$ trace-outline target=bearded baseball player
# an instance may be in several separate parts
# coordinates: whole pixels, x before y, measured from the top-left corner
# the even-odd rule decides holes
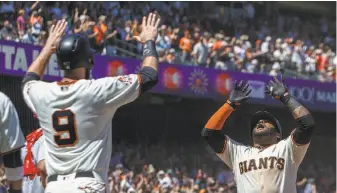
[[[9,193],[21,193],[23,173],[22,163],[20,157],[20,149],[24,146],[25,140],[21,129],[19,120],[17,112],[13,104],[9,98],[4,94],[0,91],[0,155],[2,155],[6,174],[9,186]]]
[[[27,134],[25,146],[21,150],[21,158],[24,164],[23,166],[24,170],[24,177],[23,182],[22,193],[44,193],[44,188],[42,183],[41,182],[41,177],[40,173],[39,168],[44,160],[45,155],[43,141],[43,132],[42,128],[39,128],[34,131],[28,135]]]
[[[276,78],[266,87],[266,92],[274,98],[281,101],[291,113],[297,123],[297,127],[292,132],[290,136],[282,140],[282,129],[277,119],[271,114],[265,111],[256,112],[253,116],[251,122],[250,134],[253,140],[253,146],[246,146],[235,141],[227,136],[222,134],[221,130],[226,120],[232,112],[248,99],[251,91],[248,84],[235,82],[234,88],[225,104],[211,117],[202,131],[202,135],[205,140],[216,153],[233,171],[237,185],[238,193],[296,193],[296,180],[298,168],[304,157],[309,145],[314,126],[314,122],[313,118],[306,108],[304,107],[289,94],[286,87],[283,82]]]
[[[143,57],[142,66],[138,73],[115,77],[108,77],[95,80],[89,80],[90,72],[93,65],[93,51],[90,47],[88,38],[75,34],[61,37],[66,27],[67,23],[63,20],[52,26],[47,42],[39,55],[29,68],[22,82],[23,93],[25,101],[32,111],[38,115],[40,125],[43,130],[45,150],[45,159],[47,178],[46,193],[63,193],[67,192],[76,193],[92,192],[99,193],[110,192],[106,187],[108,180],[108,170],[111,157],[112,146],[111,135],[112,120],[117,109],[122,106],[135,100],[141,94],[151,89],[158,81],[158,59],[155,47],[155,41],[158,34],[158,27],[161,20],[152,13],[147,17],[143,17],[142,26],[142,33],[135,39],[143,43]],[[64,70],[64,77],[61,81],[48,83],[41,81],[48,59],[56,51],[57,60],[60,69]]]

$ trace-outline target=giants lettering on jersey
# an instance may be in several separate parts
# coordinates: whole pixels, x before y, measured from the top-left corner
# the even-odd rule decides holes
[[[252,159],[245,161],[239,163],[240,174],[242,174],[253,170],[264,169],[272,169],[276,168],[281,171],[284,169],[285,159],[283,158],[272,157],[274,156],[270,157],[266,157],[257,159]]]

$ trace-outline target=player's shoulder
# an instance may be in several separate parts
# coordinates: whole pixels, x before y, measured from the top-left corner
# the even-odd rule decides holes
[[[281,140],[276,144],[275,145],[276,148],[282,148],[280,149],[285,148],[289,145],[290,140],[289,142],[289,139],[291,138],[288,137],[286,138],[285,138]]]
[[[74,88],[70,90],[72,90],[76,92],[81,92],[85,93],[86,92],[90,93],[97,88],[99,88],[103,85],[108,81],[108,78],[102,78],[98,79],[84,79],[78,80],[72,84],[66,85],[61,85],[57,83],[53,85],[57,87],[67,86],[71,86]]]
[[[86,79],[78,81],[78,86],[84,86],[88,88],[94,88],[92,89],[104,87],[118,82],[119,81],[125,81],[128,79],[126,78],[121,78],[125,76],[119,76],[115,77],[104,77],[96,79],[84,80]]]
[[[30,91],[33,90],[35,91],[33,93],[39,91],[40,94],[41,90],[46,90],[44,89],[52,88],[50,87],[52,83],[51,82],[47,82],[40,80],[32,80],[30,81],[29,81],[25,83],[23,88],[27,93],[31,93]]]
[[[81,89],[79,88],[85,87],[85,86],[90,84],[90,80],[82,79],[78,80],[76,80],[69,82],[59,82],[61,81],[45,82],[41,83],[41,87],[45,87],[48,90],[57,90],[61,89],[63,91],[67,91],[70,89],[62,89],[65,88],[71,88],[69,87],[76,88],[72,90],[74,90]]]
[[[102,77],[104,78],[92,79],[81,79],[73,82],[73,85],[76,86],[90,86],[101,83],[102,82],[111,80],[114,77]],[[58,86],[59,84],[59,86],[62,84],[57,83]]]
[[[234,140],[227,135],[225,135],[227,139],[227,144],[236,146],[237,148],[241,148],[242,150],[246,150],[252,148],[252,146],[248,145],[246,145],[235,140]]]
[[[31,80],[27,82],[26,81],[25,86],[38,85],[47,85],[51,82],[47,82],[42,80]]]

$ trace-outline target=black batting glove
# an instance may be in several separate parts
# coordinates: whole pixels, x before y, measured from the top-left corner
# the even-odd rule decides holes
[[[244,82],[240,81],[239,85],[236,80],[234,83],[234,88],[230,94],[229,98],[227,101],[227,103],[233,107],[235,110],[235,108],[243,103],[248,100],[249,96],[251,92],[251,89],[249,89],[249,84],[247,83],[242,83]]]
[[[288,98],[289,94],[288,90],[285,84],[284,83],[282,73],[281,75],[281,81],[279,81],[275,76],[274,78],[274,82],[272,79],[267,86],[266,84],[265,94],[266,93],[270,95],[274,98],[279,100],[283,102]]]

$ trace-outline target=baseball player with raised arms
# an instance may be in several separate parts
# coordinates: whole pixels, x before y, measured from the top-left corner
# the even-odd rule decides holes
[[[21,129],[19,120],[17,112],[13,104],[9,98],[4,94],[0,91],[0,155],[2,155],[4,165],[9,187],[9,193],[21,193],[23,173],[22,163],[20,157],[20,149],[24,146],[25,140]]]
[[[22,82],[23,93],[25,101],[32,111],[37,114],[40,125],[43,130],[45,150],[45,159],[47,178],[46,193],[63,193],[67,192],[76,193],[92,192],[99,193],[110,192],[106,187],[108,180],[108,170],[111,157],[112,146],[111,135],[112,120],[117,109],[122,106],[135,100],[141,94],[151,89],[158,81],[158,58],[155,46],[155,41],[158,34],[158,27],[161,20],[154,14],[150,13],[148,17],[143,17],[142,26],[142,33],[135,39],[143,43],[143,57],[142,66],[138,73],[121,76],[101,78],[96,80],[89,80],[90,72],[93,65],[93,51],[90,47],[88,38],[75,34],[61,37],[67,25],[64,20],[58,21],[56,25],[52,26],[46,43],[40,54],[30,66]],[[48,83],[41,80],[47,64],[48,60],[55,50],[60,70],[64,70],[64,77],[61,81]]]
[[[23,164],[23,171],[24,177],[23,182],[22,193],[44,193],[44,188],[41,179],[39,168],[42,162],[44,161],[45,157],[43,136],[43,132],[42,128],[39,128],[27,135],[26,140],[25,146],[21,150],[21,157]]]
[[[282,139],[282,129],[277,119],[271,114],[265,111],[256,112],[253,116],[251,122],[250,134],[253,140],[253,146],[247,146],[239,143],[230,138],[226,135],[222,134],[221,130],[226,120],[232,112],[248,99],[250,92],[249,85],[241,81],[238,85],[236,81],[234,87],[227,101],[209,120],[202,131],[202,135],[205,140],[216,153],[233,171],[235,180],[237,184],[238,193],[296,193],[296,180],[298,168],[304,157],[309,145],[314,126],[314,121],[309,111],[291,96],[283,82],[276,79],[270,82],[266,89],[266,93],[279,100],[289,109],[297,123],[297,127],[292,132],[286,139]]]

